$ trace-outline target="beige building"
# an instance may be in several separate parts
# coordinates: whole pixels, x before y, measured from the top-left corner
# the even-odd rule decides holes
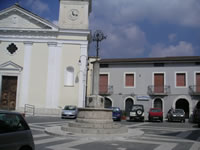
[[[64,107],[64,105],[76,105],[83,108],[85,103],[87,65],[89,37],[90,33],[88,29],[88,17],[91,10],[91,0],[60,0],[59,26],[57,26],[23,8],[18,5],[15,5],[0,12],[0,109],[10,109],[23,111],[26,104],[34,106],[36,113],[45,114],[59,114],[59,108]]]

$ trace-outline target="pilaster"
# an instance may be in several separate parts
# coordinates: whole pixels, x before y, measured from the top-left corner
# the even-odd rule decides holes
[[[47,82],[46,100],[46,108],[58,108],[59,101],[60,81],[60,74],[62,53],[61,49],[62,45],[61,44],[53,43],[48,43],[49,54],[48,57],[48,65]]]
[[[31,63],[32,47],[33,43],[31,42],[24,42],[24,63],[22,75],[21,80],[22,80],[21,87],[20,101],[19,105],[20,107],[24,107],[25,104],[28,104],[29,88],[30,73]]]
[[[83,44],[80,46],[81,52],[81,54],[79,59],[80,65],[80,72],[79,79],[80,77],[79,87],[79,94],[78,107],[85,107],[86,90],[86,86],[87,70],[87,65],[88,61],[87,63],[88,57],[88,44]]]

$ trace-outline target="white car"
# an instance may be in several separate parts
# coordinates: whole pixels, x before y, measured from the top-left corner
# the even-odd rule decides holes
[[[61,118],[63,119],[68,118],[75,119],[77,117],[78,109],[76,106],[68,105],[66,105],[62,111]]]

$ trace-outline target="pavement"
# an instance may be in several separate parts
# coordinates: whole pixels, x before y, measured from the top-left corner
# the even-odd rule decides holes
[[[60,128],[71,122],[75,121],[70,119],[64,120],[54,117],[49,118],[45,117],[33,117],[27,118],[33,134],[34,140],[36,146],[36,150],[93,150],[91,149],[100,150],[104,149],[109,150],[171,150],[200,150],[200,130],[196,124],[187,123],[172,122],[162,122],[164,123],[156,122],[125,122],[127,121],[116,122],[128,128],[128,132],[121,134],[80,134],[64,131]]]

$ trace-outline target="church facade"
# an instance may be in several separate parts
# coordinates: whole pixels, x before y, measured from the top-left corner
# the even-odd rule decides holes
[[[4,109],[24,111],[25,105],[35,107],[35,113],[44,114],[58,114],[60,109],[67,105],[76,105],[79,107],[84,107],[85,103],[86,83],[88,48],[90,31],[88,29],[89,22],[88,17],[91,11],[91,0],[60,0],[59,25],[55,25],[44,19],[23,8],[18,5],[14,5],[0,12],[0,109]]]

